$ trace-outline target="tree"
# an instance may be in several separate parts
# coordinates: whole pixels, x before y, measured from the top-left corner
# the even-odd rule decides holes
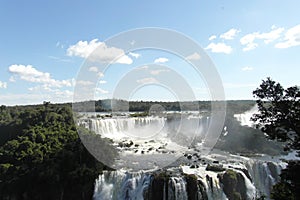
[[[257,123],[258,127],[260,127],[263,132],[267,134],[270,139],[284,142],[288,142],[287,148],[300,149],[299,143],[300,131],[300,92],[299,87],[295,86],[285,89],[279,84],[269,78],[263,81],[259,88],[253,91],[254,98],[258,98],[256,102],[258,107],[259,113],[254,115],[255,116],[251,119]]]
[[[270,139],[279,141],[286,142],[286,150],[300,150],[300,99],[300,92],[299,87],[295,86],[285,89],[279,84],[269,78],[263,80],[261,85],[255,90],[253,92],[254,97],[257,98],[257,104],[259,113],[254,115],[252,119]],[[300,198],[300,176],[299,178],[300,162],[299,161],[289,161],[287,168],[282,170],[280,177],[281,177],[280,182],[275,185],[271,193],[271,198],[275,200],[289,199],[294,200]]]
[[[96,160],[87,150],[83,145],[77,133],[75,124],[73,120],[71,107],[67,105],[58,105],[47,103],[42,104],[44,105],[3,108],[0,114],[0,118],[7,113],[13,117],[3,123],[0,121],[0,199],[33,200],[71,199],[76,200],[91,199],[93,194],[94,186],[94,181],[102,171],[109,168]],[[114,147],[111,146],[111,142],[103,139],[98,135],[87,130],[85,130],[90,139],[108,147],[111,149],[111,154],[107,151],[109,158],[113,159],[116,154]]]

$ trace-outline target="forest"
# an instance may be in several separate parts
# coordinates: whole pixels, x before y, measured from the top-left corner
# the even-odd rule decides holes
[[[83,199],[91,199],[93,194],[94,182],[103,169],[108,169],[91,155],[82,144],[77,132],[73,119],[72,111],[70,105],[55,105],[45,101],[42,105],[26,106],[17,106],[11,107],[1,106],[0,115],[0,145],[0,199]],[[92,133],[86,133],[91,135],[101,143],[103,139]]]

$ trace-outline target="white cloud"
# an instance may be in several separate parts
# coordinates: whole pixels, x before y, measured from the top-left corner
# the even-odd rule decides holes
[[[284,41],[276,44],[275,47],[278,48],[287,48],[300,45],[300,24],[299,24],[287,30],[284,35]]]
[[[104,77],[104,74],[102,72],[98,72],[97,76],[98,74],[98,77]]]
[[[34,83],[40,83],[44,84],[49,87],[59,87],[68,86],[68,87],[72,86],[72,80],[56,80],[52,78],[51,77],[50,73],[44,72],[39,71],[32,66],[30,65],[24,66],[26,65],[13,65],[9,66],[9,72],[13,74],[13,78],[11,78],[11,80],[15,80],[16,77],[18,77],[22,80]]]
[[[98,72],[98,67],[94,66],[93,66],[89,68],[88,71],[97,73],[97,76],[100,77],[104,77],[104,74],[102,72]]]
[[[140,54],[136,53],[129,52],[129,55],[137,59],[138,58],[141,56]]]
[[[93,52],[94,52],[97,47],[102,44],[102,42],[98,42],[98,39],[94,39],[89,42],[87,41],[78,41],[75,45],[71,45],[67,50],[67,55],[70,56],[77,56],[81,57],[86,58]]]
[[[0,81],[0,88],[6,89],[7,87],[7,83],[5,82]]]
[[[254,69],[251,67],[245,66],[247,67],[243,67],[242,70],[243,71],[252,71]]]
[[[224,33],[220,35],[220,38],[227,40],[231,40],[234,39],[234,38],[240,31],[236,29],[233,28]]]
[[[245,46],[243,49],[243,51],[247,51],[255,49],[257,46],[258,48],[258,43],[255,42],[255,40],[259,39],[264,41],[265,44],[268,44],[272,42],[281,37],[281,35],[284,30],[284,28],[277,28],[274,26],[272,26],[272,30],[269,32],[262,33],[258,32],[254,32],[246,35],[244,36],[240,39],[240,43]]]
[[[186,57],[187,60],[197,60],[201,59],[201,56],[196,52]]]
[[[89,86],[95,84],[93,82],[84,80],[78,80],[77,79],[76,84],[84,86]]]
[[[253,32],[255,33],[248,34],[244,36],[240,39],[240,42],[241,44],[247,46],[243,48],[243,51],[248,51],[256,48],[259,45],[256,43],[254,43],[254,41],[259,33],[257,32]]]
[[[216,39],[216,35],[212,35],[209,37],[209,41]]]
[[[134,40],[133,39],[130,43],[131,46],[135,45],[136,41]]]
[[[87,58],[92,60],[107,63],[105,62],[110,62],[114,60],[115,63],[126,64],[132,64],[132,59],[126,55],[125,56],[125,52],[121,49],[114,47],[107,47],[107,45],[103,42],[99,42],[98,39],[94,39],[89,42],[87,41],[78,41],[75,45],[71,45],[67,50],[67,55],[70,56],[76,56],[84,58]],[[115,59],[115,58],[120,58],[116,60]]]
[[[148,78],[145,78],[137,80],[137,83],[146,84],[158,83],[158,82],[155,78],[151,77],[146,77]]]
[[[146,65],[144,66],[142,66],[135,69],[137,70],[145,70],[149,68],[150,67]]]
[[[264,43],[267,44],[271,43],[272,42],[281,37],[282,32],[283,34],[284,28],[276,28],[273,26],[271,27],[273,27],[272,31],[265,33],[261,33],[263,34],[258,35],[258,38],[264,40]]]
[[[99,84],[104,84],[108,82],[104,80],[103,80],[101,80],[100,79]]]
[[[153,70],[149,72],[153,75],[157,75],[163,72],[168,72],[171,70],[163,69],[156,69],[158,70]]]
[[[211,51],[212,52],[217,53],[221,53],[230,54],[232,51],[232,47],[228,45],[227,45],[224,43],[211,43],[204,49],[210,49]]]
[[[154,63],[164,63],[170,61],[166,58],[161,57],[156,59],[155,58]]]
[[[10,83],[11,82],[16,82],[15,78],[12,76],[9,78]]]
[[[126,64],[132,64],[133,62],[131,58],[126,55],[124,55],[122,56],[114,62],[117,62],[115,63]]]
[[[100,88],[97,88],[95,89],[96,93],[105,94],[110,93],[108,91]]]
[[[89,68],[89,71],[92,72],[98,72],[98,68],[94,66],[93,66]]]

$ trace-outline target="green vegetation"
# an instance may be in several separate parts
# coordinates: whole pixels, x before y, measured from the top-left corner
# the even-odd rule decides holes
[[[256,97],[259,113],[254,116],[253,120],[257,122],[262,131],[267,134],[268,138],[279,141],[287,142],[286,150],[300,150],[300,92],[299,87],[295,86],[284,89],[280,84],[268,78],[253,92],[254,97]],[[286,169],[282,170],[281,177],[281,181],[273,187],[273,190],[271,194],[272,199],[277,200],[287,199],[292,200],[300,198],[300,162],[299,161],[290,161]]]
[[[200,198],[206,200],[208,199],[205,191],[205,187],[204,187],[199,183],[198,182],[197,176],[193,174],[184,174],[184,175],[186,182],[186,188],[188,196],[188,200],[195,200],[199,199],[198,193],[199,191],[202,198]]]
[[[82,144],[78,136],[72,115],[71,108],[68,104],[62,105],[54,105],[44,101],[44,105],[28,106],[21,106],[9,107],[1,106],[0,111],[0,194],[0,199],[22,199],[26,200],[53,199],[91,199],[93,194],[94,182],[103,169],[109,169],[94,158],[90,154]],[[102,139],[94,134],[90,133],[90,137],[103,143],[108,143],[102,141]]]
[[[101,112],[109,112],[113,110],[116,111],[144,112],[149,112],[151,106],[155,105],[159,105],[163,107],[167,111],[185,111],[198,110],[208,112],[211,110],[211,101],[197,101],[175,102],[148,101],[131,101],[129,102],[124,100],[112,99],[104,99],[106,100],[90,101],[81,102],[73,104],[73,108],[75,111],[86,112],[92,111]],[[251,100],[234,100],[230,101],[226,101],[227,105],[227,112],[236,113],[242,113],[248,110],[254,106],[255,101]],[[215,102],[217,106],[218,101]],[[221,103],[223,102],[218,102]]]
[[[224,192],[228,198],[230,200],[238,200],[247,199],[247,188],[245,187],[245,183],[243,178],[241,174],[236,172],[236,171],[229,169],[223,174],[220,174],[218,175],[220,180],[223,185],[224,189],[223,187]]]

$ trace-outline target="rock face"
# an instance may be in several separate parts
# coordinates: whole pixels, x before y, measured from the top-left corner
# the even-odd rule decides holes
[[[198,179],[196,175],[190,174],[185,174],[185,178],[187,186],[185,187],[187,188],[188,200],[197,200],[201,199],[202,200],[206,200],[208,199],[206,194],[206,190],[204,184],[199,180]]]
[[[247,189],[245,185],[245,181],[243,176],[239,173],[230,169],[223,174],[220,174],[219,176],[220,182],[221,182],[223,186],[223,190],[229,200],[240,200],[247,199]]]
[[[152,176],[151,181],[151,183],[147,191],[144,195],[144,199],[146,200],[159,199],[168,199],[167,197],[168,193],[167,192],[168,188],[168,184],[169,176],[163,173],[162,173]]]

